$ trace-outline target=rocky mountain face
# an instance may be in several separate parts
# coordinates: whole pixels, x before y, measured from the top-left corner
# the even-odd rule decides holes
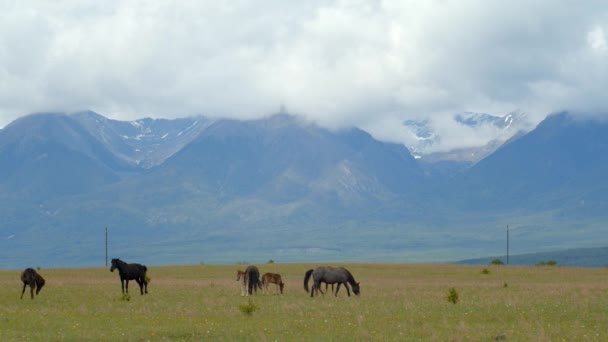
[[[143,119],[131,122],[113,121],[90,111],[72,114],[50,113],[25,116],[0,130],[0,215],[5,220],[0,229],[0,267],[10,267],[41,258],[55,264],[92,264],[101,257],[100,228],[112,227],[111,253],[124,257],[135,256],[159,263],[213,261],[281,259],[286,260],[453,260],[477,257],[471,251],[489,254],[504,243],[491,227],[500,222],[517,222],[521,235],[520,248],[538,248],[540,240],[548,247],[584,247],[601,239],[606,206],[608,126],[603,120],[580,120],[566,112],[552,115],[528,133],[504,134],[510,138],[476,163],[461,159],[438,158],[429,169],[430,153],[417,160],[405,146],[380,142],[358,128],[334,132],[284,113],[257,120],[211,120],[201,117],[172,120]],[[461,125],[515,131],[517,116],[497,117],[467,113],[453,118]],[[38,247],[34,255],[23,252],[32,246]],[[434,133],[419,133],[432,139]]]

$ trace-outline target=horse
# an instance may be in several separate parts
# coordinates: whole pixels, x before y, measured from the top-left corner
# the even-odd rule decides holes
[[[42,288],[45,284],[45,279],[32,268],[26,268],[21,274],[21,280],[23,283],[23,287],[21,295],[22,300],[26,287],[26,286],[30,286],[31,299],[34,299],[34,288],[36,288],[36,295],[38,295]]]
[[[242,280],[241,296],[247,296],[253,294],[254,289],[257,295],[257,292],[258,287],[262,291],[262,286],[259,278],[260,274],[258,268],[252,265],[246,268],[245,271],[237,270],[237,281]]]
[[[115,258],[116,259],[112,259],[110,271],[112,272],[116,269],[118,269],[121,282],[122,293],[128,293],[128,288],[129,280],[135,280],[139,286],[141,295],[143,295],[145,290],[145,294],[149,293],[148,292],[147,287],[148,282],[147,279],[147,266],[136,263],[131,263],[129,264],[119,259]]]
[[[276,284],[275,285],[276,292],[278,293],[280,288],[280,294],[283,294],[284,284],[283,282],[280,274],[270,273],[265,273],[262,277],[261,282],[264,286],[264,292],[268,292],[268,286],[272,283]]]
[[[343,283],[347,291],[348,296],[350,296],[350,291],[346,283],[350,284],[355,295],[360,295],[360,288],[359,284],[348,270],[342,267],[337,268],[325,266],[321,266],[314,269],[310,269],[305,273],[304,282],[304,289],[311,294],[313,298],[315,290],[322,292],[319,285],[323,282],[327,284],[338,284],[335,293],[336,297],[341,286]],[[311,290],[309,292],[308,283],[311,276],[312,275],[314,282]]]

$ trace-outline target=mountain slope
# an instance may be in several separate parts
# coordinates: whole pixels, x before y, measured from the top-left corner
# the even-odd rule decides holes
[[[67,115],[47,113],[28,116],[17,120],[0,131],[0,186],[6,191],[18,193],[22,196],[41,199],[45,197],[88,192],[96,188],[119,180],[118,172],[129,170],[129,166],[117,158],[103,145],[99,143]]]
[[[82,265],[99,263],[103,255],[103,229],[110,228],[110,255],[151,263],[220,262],[283,260],[445,261],[494,254],[504,248],[504,225],[512,226],[512,240],[520,253],[596,245],[604,238],[608,188],[606,160],[606,123],[582,121],[564,113],[549,117],[533,131],[510,141],[471,168],[458,169],[455,176],[446,173],[441,182],[426,174],[404,146],[379,142],[357,128],[333,132],[290,115],[276,115],[257,120],[210,120],[188,119],[184,121],[143,119],[132,122],[114,122],[90,112],[74,114],[40,114],[19,119],[0,131],[0,253],[0,267],[20,267],[25,264]],[[138,149],[151,152],[142,159],[134,151]]]
[[[250,121],[221,120],[211,125],[193,142],[170,158],[156,171],[192,177],[212,188],[221,196],[261,196],[270,200],[291,200],[314,193],[332,193],[344,200],[359,196],[367,197],[386,192],[401,193],[419,182],[421,173],[415,161],[404,147],[375,141],[369,134],[356,129],[335,133],[330,132],[310,123],[300,122],[296,118],[285,115],[276,115],[266,119]]]
[[[472,202],[483,205],[532,207],[537,208],[558,208],[570,206],[589,206],[599,209],[606,204],[604,192],[608,187],[602,176],[608,171],[608,123],[601,121],[581,120],[567,113],[559,113],[547,117],[535,130],[504,146],[474,166],[461,180],[459,187],[461,194],[466,192],[471,193]]]
[[[115,156],[128,163],[146,169],[162,164],[165,160],[195,139],[212,122],[203,117],[185,118],[171,120],[163,119],[143,119],[127,122],[108,119],[94,112],[80,112],[69,115],[74,119],[90,134],[109,149]]]

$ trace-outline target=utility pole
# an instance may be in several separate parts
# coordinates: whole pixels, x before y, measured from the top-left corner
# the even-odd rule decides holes
[[[105,230],[105,265],[107,268],[108,264],[108,230],[106,225]]]
[[[506,233],[507,237],[506,244],[506,260],[507,266],[509,263],[509,226],[507,225]]]

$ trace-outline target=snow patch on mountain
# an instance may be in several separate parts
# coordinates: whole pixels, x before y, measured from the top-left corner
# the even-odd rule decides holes
[[[485,113],[466,112],[454,114],[449,120],[417,120],[413,119],[404,121],[403,126],[409,131],[413,138],[407,147],[415,158],[427,161],[437,161],[446,160],[476,162],[482,159],[494,151],[516,134],[529,131],[534,127],[527,114],[521,111],[515,111],[502,116],[497,116]]]

